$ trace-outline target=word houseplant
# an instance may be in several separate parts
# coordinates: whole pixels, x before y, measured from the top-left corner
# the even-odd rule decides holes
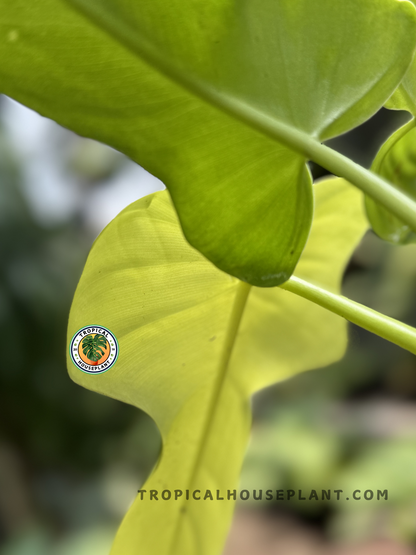
[[[347,344],[344,317],[416,354],[416,332],[412,328],[339,295],[342,273],[352,252],[370,223],[379,237],[399,244],[415,241],[416,213],[412,148],[415,133],[414,118],[385,142],[369,172],[321,143],[365,122],[382,106],[416,113],[416,8],[407,0],[184,0],[167,2],[163,0],[42,0],[32,3],[1,0],[0,91],[80,134],[104,142],[128,155],[166,183],[167,191],[148,196],[127,208],[105,229],[94,244],[74,298],[68,329],[69,341],[80,328],[97,324],[111,330],[119,342],[120,356],[109,371],[95,376],[79,371],[68,357],[70,377],[85,387],[142,408],[154,418],[164,439],[160,460],[143,490],[233,490],[236,486],[250,430],[250,395],[262,388],[301,371],[329,363],[341,357]],[[158,503],[138,496],[117,532],[112,554],[220,554],[232,515],[234,500],[200,501],[183,496]],[[313,185],[307,161],[312,159],[337,176]],[[98,360],[99,340],[84,347]]]

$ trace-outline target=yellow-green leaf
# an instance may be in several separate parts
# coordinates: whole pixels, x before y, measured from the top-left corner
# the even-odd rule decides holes
[[[408,194],[411,198],[416,199],[416,137],[415,120],[413,120],[395,132],[381,147],[372,165],[372,170],[393,184],[398,189]],[[397,244],[407,244],[416,242],[416,234],[407,224],[395,216],[388,210],[367,196],[365,202],[368,217],[374,231],[384,240]]]
[[[388,101],[385,106],[390,109],[395,110],[406,110],[416,116],[416,58],[414,58],[400,84]],[[409,0],[414,4],[415,4],[415,0]]]
[[[213,496],[227,497],[227,491],[236,489],[250,428],[250,397],[256,390],[303,370],[327,364],[342,356],[346,343],[346,324],[344,320],[305,300],[277,288],[253,288],[220,271],[189,245],[184,237],[166,191],[145,198],[129,206],[103,231],[93,246],[77,289],[71,310],[68,331],[69,341],[79,328],[93,324],[107,327],[117,338],[120,350],[118,361],[107,372],[97,375],[84,374],[68,359],[68,369],[73,380],[85,387],[141,408],[154,418],[162,434],[163,448],[159,463],[144,486],[143,500],[138,496],[120,527],[112,551],[112,555],[135,555],[139,552],[149,555],[216,555],[220,552],[230,523],[234,504],[232,500],[186,500],[186,490],[212,491]],[[360,193],[342,180],[330,179],[316,185],[316,216],[310,237],[298,268],[298,276],[337,291],[345,265],[366,227]],[[184,493],[177,500],[160,500],[162,490],[180,490]],[[159,501],[149,499],[149,489],[159,490]]]

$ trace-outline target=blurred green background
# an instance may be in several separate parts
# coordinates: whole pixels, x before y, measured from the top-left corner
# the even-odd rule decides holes
[[[100,231],[125,205],[163,185],[113,149],[79,137],[4,97],[0,99],[0,334],[3,344],[0,377],[0,555],[107,555],[117,526],[155,462],[160,448],[159,434],[150,418],[136,409],[78,387],[68,379],[65,366],[66,323],[72,297],[92,242]],[[242,475],[241,489],[297,489],[389,490],[389,501],[240,502],[225,553],[229,555],[303,554],[414,554],[416,535],[416,357],[352,325],[348,353],[342,361],[324,369],[312,370],[266,390],[253,400],[254,417],[253,432]],[[351,260],[344,281],[345,295],[416,327],[416,246],[391,247],[369,232]],[[330,144],[368,168],[379,146],[392,131],[406,121],[406,114],[381,111],[364,125]],[[326,174],[322,168],[311,164],[315,178]]]

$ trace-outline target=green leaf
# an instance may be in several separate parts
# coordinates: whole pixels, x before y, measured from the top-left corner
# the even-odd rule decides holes
[[[386,108],[394,110],[405,110],[410,112],[414,116],[416,116],[416,58],[413,58],[413,60],[401,83],[386,104]],[[409,0],[414,4],[415,4],[414,0]]]
[[[394,133],[381,147],[372,165],[372,170],[387,180],[414,199],[416,199],[416,137],[415,120],[413,119]],[[407,244],[416,242],[416,234],[411,228],[374,200],[366,196],[366,208],[368,217],[374,231],[384,240],[397,244]]]
[[[391,182],[396,188],[405,192],[412,198],[416,200],[416,150],[413,145],[416,138],[415,123],[414,119],[394,133],[381,147],[372,165],[372,170]],[[394,214],[371,198],[366,195],[366,211],[373,229],[378,236],[391,243],[403,245],[416,242],[416,233],[405,222],[398,218]],[[388,109],[409,111],[415,118],[416,114],[416,58],[414,58],[404,78],[392,96],[385,105]]]
[[[34,2],[0,0],[3,38],[0,42],[0,81],[3,92],[78,133],[103,141],[130,156],[165,183],[171,194],[185,234],[190,243],[221,269],[259,287],[282,284],[292,273],[306,242],[311,223],[313,205],[311,179],[305,165],[305,153],[320,145],[320,141],[351,129],[372,115],[391,95],[411,62],[415,41],[415,11],[411,3],[392,0],[309,1],[305,0],[260,0],[252,2],[185,0],[170,2],[158,0],[133,2],[100,0],[81,1],[41,0]],[[70,4],[86,12],[89,20],[70,8]]]
[[[139,552],[162,555],[215,555],[220,552],[232,517],[233,501],[185,500],[185,490],[207,489],[226,497],[228,490],[236,489],[250,428],[250,396],[257,390],[306,369],[328,364],[341,357],[346,345],[346,321],[318,306],[278,288],[251,288],[217,269],[185,241],[167,192],[163,191],[135,202],[122,212],[102,233],[93,245],[75,295],[69,319],[68,339],[91,320],[111,330],[119,341],[120,353],[117,362],[108,372],[98,375],[88,375],[78,370],[67,356],[70,378],[85,387],[139,407],[149,413],[158,425],[163,439],[163,450],[156,468],[144,486],[144,500],[138,497],[128,512],[117,534],[112,555],[134,555]],[[367,227],[359,192],[342,180],[330,179],[316,185],[316,215],[309,240],[297,269],[296,275],[337,291],[348,258]],[[149,489],[162,490],[183,490],[183,496],[176,500],[149,501]]]
[[[404,42],[396,33],[400,28],[414,31],[415,13],[411,3],[381,0],[350,0],[348,4],[326,0],[298,0],[295,5],[289,0],[260,0],[253,2],[178,0],[167,3],[163,0],[146,0],[136,7],[128,0],[65,0],[77,7],[97,24],[155,66],[186,86],[207,89],[213,87],[260,110],[268,115],[322,139],[341,134],[363,122],[374,113],[374,105],[380,102],[404,68],[410,65],[415,44],[414,38]],[[401,57],[406,53],[397,51],[400,43],[407,46],[410,55],[406,61]],[[400,59],[402,68],[392,65]]]
[[[404,110],[408,111],[414,115],[416,114],[416,59],[414,59],[408,71],[399,86],[390,98],[385,105],[386,108],[394,110]]]

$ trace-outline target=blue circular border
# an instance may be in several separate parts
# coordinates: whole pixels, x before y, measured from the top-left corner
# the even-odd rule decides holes
[[[92,325],[87,325],[79,329],[73,336],[70,343],[69,348],[70,356],[71,360],[76,368],[82,372],[91,375],[97,375],[105,373],[113,367],[117,360],[119,355],[119,346],[118,341],[114,333],[110,330],[104,326]],[[89,328],[98,328],[106,330],[114,338],[116,345],[116,356],[114,360],[109,367],[105,369],[98,372],[92,372],[81,369],[75,361],[73,357],[72,352],[73,343],[75,338],[79,333],[79,332]]]

